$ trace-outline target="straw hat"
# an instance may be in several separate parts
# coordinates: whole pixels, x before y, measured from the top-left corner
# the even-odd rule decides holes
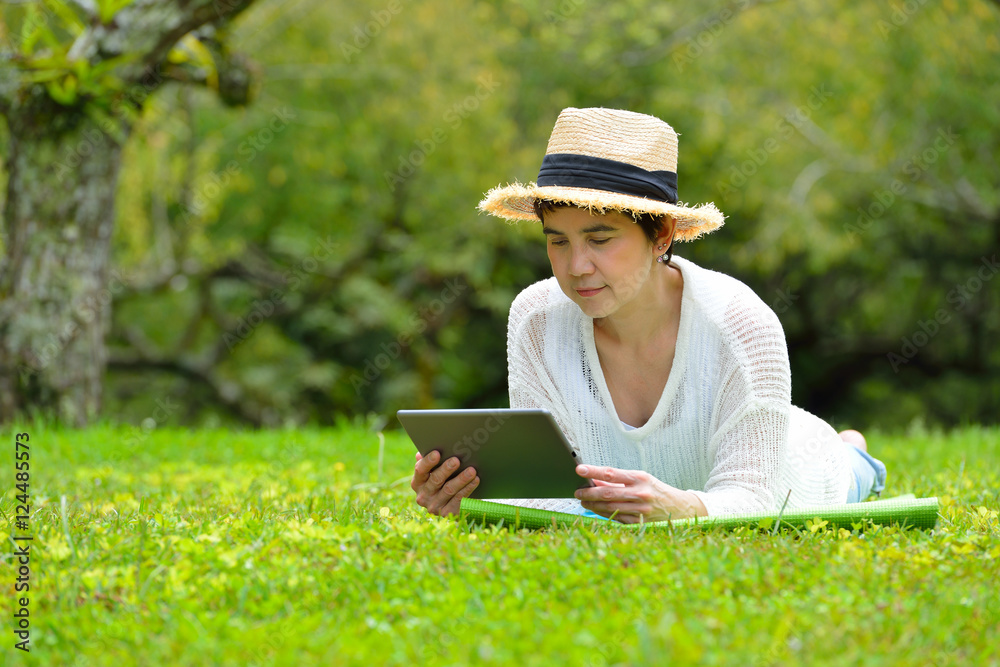
[[[490,190],[478,206],[480,210],[511,221],[538,220],[533,207],[535,198],[572,204],[600,214],[610,210],[634,214],[670,215],[678,221],[674,239],[681,241],[692,240],[723,226],[724,216],[711,202],[693,207],[686,206],[677,200],[677,135],[667,123],[653,116],[622,110],[599,108],[566,108],[560,114],[553,129],[536,183],[525,185],[516,183]]]

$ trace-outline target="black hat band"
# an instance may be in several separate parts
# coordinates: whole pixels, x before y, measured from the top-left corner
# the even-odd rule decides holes
[[[677,173],[669,171],[648,171],[637,166],[609,159],[578,154],[557,153],[544,156],[536,184],[541,187],[549,186],[577,187],[612,192],[676,204],[678,200],[677,193]]]

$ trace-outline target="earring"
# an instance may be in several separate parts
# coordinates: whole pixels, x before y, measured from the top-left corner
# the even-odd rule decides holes
[[[672,243],[668,244],[660,244],[657,248],[657,250],[663,250],[664,247],[668,248],[667,252],[665,252],[657,257],[657,263],[663,263],[669,260],[670,254],[670,246],[672,246]]]

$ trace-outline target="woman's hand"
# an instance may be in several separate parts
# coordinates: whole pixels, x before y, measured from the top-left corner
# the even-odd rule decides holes
[[[420,453],[416,454],[415,472],[411,481],[411,487],[416,493],[416,500],[419,505],[427,509],[430,513],[442,516],[446,516],[459,513],[461,498],[470,496],[481,481],[473,468],[469,467],[449,482],[448,479],[460,465],[459,457],[451,457],[442,464],[438,465],[441,455],[436,449],[426,457],[422,457]]]
[[[618,469],[609,467],[580,465],[575,469],[579,476],[593,480],[596,486],[577,490],[575,494],[585,508],[608,518],[617,511],[614,518],[623,523],[647,522],[707,515],[707,510],[699,497],[691,492],[679,490],[664,483],[644,471]]]

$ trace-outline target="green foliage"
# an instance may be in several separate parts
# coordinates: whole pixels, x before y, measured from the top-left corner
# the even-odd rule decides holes
[[[98,15],[102,23],[109,23],[117,12],[126,7],[132,4],[135,0],[97,0]]]
[[[150,100],[128,148],[119,191],[114,260],[129,280],[116,296],[108,411],[139,422],[164,398],[186,404],[170,418],[179,422],[328,423],[340,412],[388,414],[401,407],[506,405],[504,335],[507,306],[521,288],[550,274],[536,225],[508,226],[474,212],[483,192],[501,182],[534,180],[553,120],[566,105],[630,108],[665,118],[680,134],[680,191],[685,202],[715,201],[728,216],[724,229],[677,250],[677,254],[745,281],[779,314],[789,340],[795,403],[844,425],[995,422],[1000,396],[1000,280],[975,280],[1000,243],[1000,146],[999,13],[995,4],[973,0],[893,5],[847,3],[722,3],[709,7],[639,0],[613,3],[474,2],[460,11],[445,2],[261,4],[240,17],[228,36],[233,49],[254,54],[265,78],[255,106],[230,110],[204,91],[167,87]],[[56,60],[37,70],[53,99],[73,103],[110,81]],[[225,87],[202,40],[189,35],[167,59]],[[44,29],[30,31],[33,49],[54,50]],[[293,114],[279,132],[269,126],[282,109]],[[465,287],[446,305],[441,294],[455,283]]]
[[[889,468],[888,493],[940,497],[942,514],[934,531],[831,529],[819,522],[799,532],[744,529],[731,532],[679,528],[672,533],[635,533],[585,526],[534,532],[479,527],[429,516],[415,505],[408,483],[414,448],[400,432],[387,433],[381,457],[378,436],[361,419],[332,429],[253,432],[99,426],[79,432],[27,425],[32,449],[32,660],[52,664],[124,665],[317,664],[706,664],[717,665],[992,664],[998,661],[1000,602],[995,583],[1000,571],[1000,430],[976,428],[950,432],[915,430],[908,434],[871,433],[870,445]],[[13,514],[12,466],[0,468],[1,511]]]
[[[90,115],[107,119],[113,108],[116,114],[127,113],[121,103],[126,84],[118,74],[122,68],[135,62],[140,54],[126,53],[113,57],[84,56],[79,46],[94,38],[83,33],[90,18],[82,16],[78,5],[57,0],[36,0],[18,4],[4,12],[4,24],[19,27],[19,40],[8,40],[3,54],[19,71],[20,82],[27,90],[34,84],[42,85],[49,98],[58,105],[69,108],[81,107]],[[188,34],[168,53],[167,62],[173,65],[192,63],[203,70],[206,83],[210,88],[218,89],[218,68],[211,54],[197,38]],[[133,0],[100,0],[95,3],[97,20],[104,25],[111,24],[118,12],[132,4]]]
[[[7,55],[21,72],[21,79],[26,85],[42,83],[49,97],[58,104],[67,107],[74,107],[80,102],[86,103],[91,101],[108,106],[108,100],[121,92],[124,83],[113,74],[115,69],[130,61],[130,56],[124,55],[93,64],[84,58],[70,56],[73,46],[85,28],[84,19],[77,13],[76,6],[53,0],[29,2],[7,12],[6,20],[11,25],[20,25],[20,45],[10,43]],[[99,2],[102,16],[108,11],[116,11],[129,3],[129,2]],[[111,19],[110,13],[104,21]]]

